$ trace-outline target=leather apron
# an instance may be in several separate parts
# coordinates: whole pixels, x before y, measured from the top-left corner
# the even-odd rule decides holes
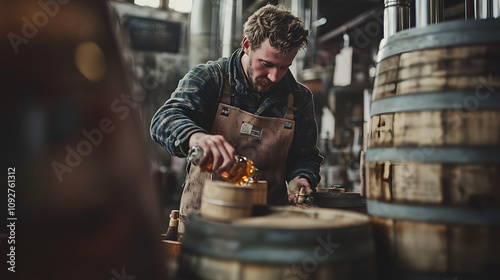
[[[230,105],[231,101],[230,87],[226,77],[222,98],[217,111],[211,131],[211,135],[221,135],[236,149],[236,154],[245,156],[254,162],[255,166],[259,169],[258,180],[265,180],[268,184],[268,194],[267,201],[269,205],[284,205],[288,204],[286,185],[286,164],[288,153],[294,137],[295,122],[293,120],[293,113],[296,109],[293,105],[293,94],[289,94],[286,114],[284,118],[276,118],[257,116]],[[212,178],[212,174],[201,172],[198,167],[191,164],[189,173],[187,177],[180,202],[179,233],[183,234],[185,221],[189,213],[200,208],[204,181]],[[216,180],[217,176],[213,174],[213,179]]]

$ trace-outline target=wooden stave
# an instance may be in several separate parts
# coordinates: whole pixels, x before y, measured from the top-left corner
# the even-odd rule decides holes
[[[379,275],[383,275],[383,279],[395,280],[408,279],[458,279],[475,280],[479,279],[492,280],[498,275],[500,258],[497,252],[500,248],[500,240],[494,238],[500,234],[500,227],[486,227],[430,223],[384,218],[371,216],[374,232],[374,238],[377,245],[377,258],[384,260],[383,264],[378,266]],[[423,240],[427,242],[417,242]]]

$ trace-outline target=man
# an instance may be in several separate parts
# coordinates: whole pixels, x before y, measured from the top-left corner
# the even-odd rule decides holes
[[[304,187],[307,195],[313,192],[320,179],[319,169],[322,159],[316,146],[317,130],[311,92],[295,80],[289,69],[299,50],[307,46],[309,31],[305,30],[302,20],[281,7],[268,4],[251,15],[245,25],[241,48],[229,57],[196,66],[182,79],[172,96],[158,111],[152,119],[151,130],[152,138],[167,149],[173,156],[186,157],[189,147],[200,146],[207,156],[213,156],[213,170],[218,174],[222,173],[232,162],[236,154],[248,157],[259,170],[259,180],[266,180],[268,184],[268,203],[272,205],[296,204],[300,188]],[[198,167],[191,165],[185,184],[180,205],[181,223],[182,225],[188,213],[200,207],[203,182],[210,176],[200,171]],[[179,225],[179,231],[183,233],[183,226]],[[285,180],[289,182],[287,198],[287,186]]]

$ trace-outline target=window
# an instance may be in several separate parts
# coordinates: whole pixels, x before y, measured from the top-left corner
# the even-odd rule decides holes
[[[192,4],[192,0],[169,0],[168,2],[169,4],[169,8],[177,11],[183,13],[189,13],[191,12]],[[155,8],[159,8],[161,4],[161,0],[134,0],[134,4],[142,6],[147,6]]]
[[[142,6],[148,6],[156,8],[160,7],[160,1],[162,0],[134,0],[134,4]]]
[[[189,13],[191,12],[192,4],[192,0],[169,0],[169,8],[175,10],[179,12],[185,13]]]

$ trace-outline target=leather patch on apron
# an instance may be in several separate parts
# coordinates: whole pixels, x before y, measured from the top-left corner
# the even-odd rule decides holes
[[[240,130],[240,136],[247,137],[252,137],[261,141],[263,128],[257,126],[247,122],[243,121]]]

